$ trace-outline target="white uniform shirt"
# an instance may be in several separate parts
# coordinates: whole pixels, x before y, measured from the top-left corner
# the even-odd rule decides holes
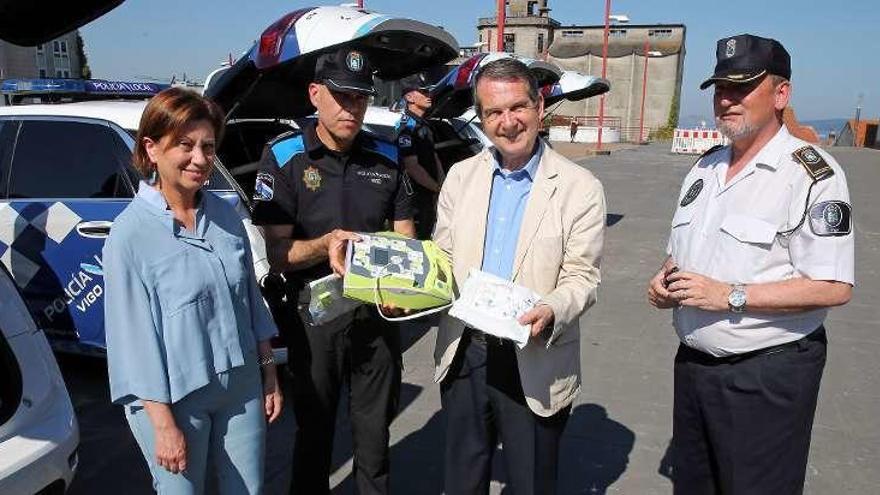
[[[749,164],[726,184],[725,180],[731,155],[729,146],[703,157],[690,171],[683,184],[674,216],[667,251],[681,271],[697,273],[727,283],[753,284],[786,280],[798,277],[854,283],[854,245],[849,192],[843,171],[833,158],[823,151],[814,148],[833,170],[833,175],[815,183],[809,197],[809,211],[802,225],[787,237],[779,233],[796,227],[804,215],[808,190],[813,180],[802,164],[794,159],[792,153],[809,144],[791,136],[784,125]],[[683,344],[715,356],[738,354],[798,340],[821,325],[827,313],[826,309],[784,314],[713,312],[681,306],[673,311],[673,323]]]

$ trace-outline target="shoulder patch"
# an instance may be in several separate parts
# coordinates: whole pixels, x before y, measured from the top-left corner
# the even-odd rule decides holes
[[[834,175],[834,171],[821,155],[811,146],[807,145],[798,149],[792,153],[792,157],[803,166],[813,181],[819,181],[825,179]]]
[[[852,229],[851,214],[851,206],[846,202],[835,200],[831,200],[818,203],[809,209],[810,226],[815,235],[823,237],[832,236],[845,236],[851,233]]]
[[[253,198],[256,201],[271,201],[274,196],[274,178],[271,174],[264,172],[258,172],[257,176]]]
[[[680,203],[680,207],[685,207],[692,203],[699,195],[703,188],[704,182],[702,178],[700,178],[693,182],[682,199]]]
[[[285,133],[274,140],[270,143],[270,147],[279,168],[283,168],[294,156],[305,151],[305,146],[302,134]]]
[[[703,158],[725,147],[725,145],[718,144],[720,145],[717,145],[713,146],[700,155],[694,163],[694,165],[695,165],[700,162]]]
[[[407,148],[412,146],[412,141],[411,137],[407,134],[401,134],[398,138],[398,146],[403,148]]]

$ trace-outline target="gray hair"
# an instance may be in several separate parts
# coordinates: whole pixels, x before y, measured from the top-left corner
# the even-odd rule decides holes
[[[769,74],[769,77],[771,81],[771,83],[774,88],[784,83],[788,83],[790,81],[789,80],[782,76],[774,74]]]
[[[482,109],[477,90],[480,81],[484,78],[493,80],[520,81],[527,83],[529,100],[533,103],[537,103],[539,92],[537,79],[523,62],[514,58],[502,58],[488,63],[480,69],[475,79],[473,87],[473,99],[476,111],[479,116],[482,116]]]

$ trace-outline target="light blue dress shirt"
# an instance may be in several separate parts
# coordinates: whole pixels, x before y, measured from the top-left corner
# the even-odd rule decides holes
[[[510,279],[513,273],[513,265],[523,216],[542,154],[544,145],[538,139],[538,145],[532,156],[525,166],[513,172],[503,169],[497,152],[493,153],[494,168],[482,264],[482,271],[490,273],[505,279]]]
[[[187,231],[173,216],[160,192],[142,181],[137,196],[115,220],[103,251],[105,282],[105,322],[111,401],[124,405],[138,399],[172,403],[208,384],[215,375],[257,359],[257,342],[268,339],[278,332],[263,301],[255,278],[249,242],[241,219],[233,207],[211,193],[202,190],[197,208],[195,232]]]

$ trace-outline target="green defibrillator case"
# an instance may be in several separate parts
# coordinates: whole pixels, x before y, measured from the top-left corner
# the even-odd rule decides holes
[[[346,257],[346,272],[343,283],[343,293],[345,297],[369,303],[386,304],[405,309],[421,310],[449,304],[453,298],[453,278],[450,258],[432,241],[421,241],[408,238],[392,232],[381,232],[369,234],[358,233],[362,240],[349,242]]]

